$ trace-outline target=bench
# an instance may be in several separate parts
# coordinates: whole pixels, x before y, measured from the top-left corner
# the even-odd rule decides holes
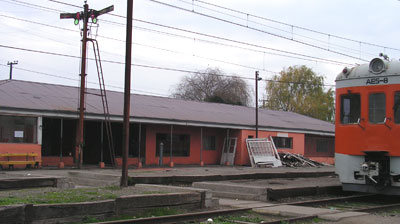
[[[9,169],[14,168],[14,165],[26,165],[26,168],[30,168],[33,164],[35,168],[38,168],[41,161],[40,160],[36,160],[36,158],[38,155],[38,153],[0,153],[0,157],[6,158],[6,160],[0,160],[0,170],[3,169],[3,166],[8,165],[9,167]],[[22,158],[17,160],[14,160],[17,158]],[[23,157],[26,160],[22,160]]]

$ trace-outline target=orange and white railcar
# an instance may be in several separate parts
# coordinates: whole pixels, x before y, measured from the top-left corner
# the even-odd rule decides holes
[[[382,58],[375,58],[369,63],[350,68],[346,68],[336,77],[336,103],[335,144],[335,164],[337,173],[343,186],[343,190],[365,192],[400,195],[400,61],[388,61],[387,55]]]

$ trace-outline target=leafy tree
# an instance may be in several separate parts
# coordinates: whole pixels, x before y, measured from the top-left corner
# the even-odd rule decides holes
[[[268,81],[266,86],[267,100],[265,107],[274,110],[290,111],[327,121],[333,121],[334,117],[334,90],[330,88],[325,91],[324,86],[324,77],[316,75],[310,68],[303,66],[293,66],[280,72],[280,74],[273,77],[272,81]]]
[[[193,73],[187,76],[183,77],[179,84],[176,87],[173,92],[172,96],[176,98],[200,101],[213,102],[238,105],[248,105],[250,101],[250,91],[245,81],[237,77],[224,76],[223,72],[216,68],[207,68],[206,70],[198,73]]]

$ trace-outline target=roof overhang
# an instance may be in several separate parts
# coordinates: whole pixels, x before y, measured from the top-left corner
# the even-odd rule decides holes
[[[251,130],[255,129],[255,126],[243,125],[232,124],[218,123],[204,122],[198,121],[190,121],[169,119],[151,118],[130,116],[130,122],[145,123],[154,124],[173,125],[190,126],[199,127],[222,128],[232,129]],[[79,119],[79,115],[78,111],[74,112],[62,111],[53,111],[37,110],[21,108],[12,108],[0,107],[0,114],[10,115],[29,116],[34,116],[51,117],[60,118]],[[327,136],[335,136],[335,132],[328,132],[311,130],[303,129],[292,129],[275,127],[263,126],[259,126],[259,131],[272,131],[281,132],[298,133],[318,135]],[[90,114],[85,114],[85,119],[90,120],[105,120],[104,114]],[[111,121],[119,122],[123,122],[123,117],[121,116],[111,115],[110,118]]]

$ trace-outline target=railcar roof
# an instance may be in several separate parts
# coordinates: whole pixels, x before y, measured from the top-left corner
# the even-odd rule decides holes
[[[384,61],[386,67],[385,71],[382,72],[378,74],[374,74],[374,73],[370,71],[370,65],[369,63],[363,64],[360,65],[352,68],[347,68],[348,72],[346,73],[345,74],[343,70],[336,78],[336,81],[340,81],[352,79],[363,78],[381,76],[387,76],[400,75],[400,62],[396,60],[397,61],[391,60],[393,61]]]
[[[148,123],[192,125],[197,126],[234,128],[241,129],[253,129],[255,124],[255,108],[215,103],[200,102],[144,95],[131,94],[131,120]],[[0,80],[0,113],[13,113],[54,116],[63,117],[67,116],[77,118],[79,103],[79,95],[78,88],[69,86],[14,80]],[[334,124],[298,114],[296,113],[263,109],[259,109],[259,126],[260,130],[271,130],[304,133],[326,135],[334,135]],[[93,94],[99,94],[99,90],[95,89],[88,89],[86,97],[86,113],[87,118],[98,119],[103,119],[103,110],[101,98]],[[123,92],[107,91],[109,110],[113,120],[122,120],[124,100]]]

